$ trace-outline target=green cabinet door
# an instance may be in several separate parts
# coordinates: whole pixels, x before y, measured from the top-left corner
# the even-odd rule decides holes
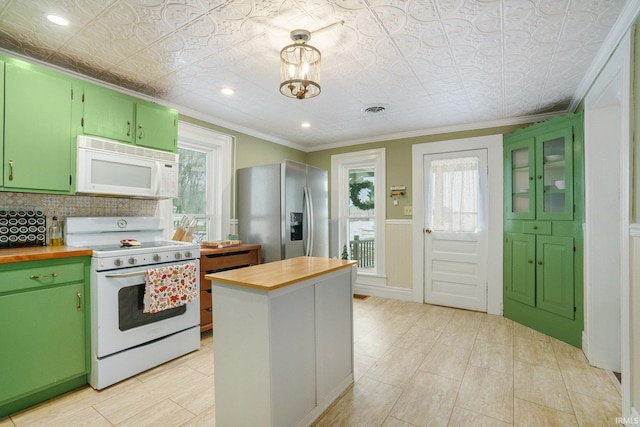
[[[569,126],[564,128],[549,132],[536,137],[536,208],[537,214],[536,219],[543,220],[573,220],[573,128]]]
[[[136,106],[136,137],[135,144],[150,148],[173,152],[177,152],[177,128],[178,114],[177,110],[171,109],[153,104],[146,104],[138,103]]]
[[[505,199],[506,217],[509,219],[535,219],[536,211],[535,207],[536,191],[534,151],[534,138],[528,138],[505,146]]]
[[[574,319],[574,245],[573,238],[569,237],[545,236],[537,236],[536,251],[537,258],[536,269],[536,280],[537,306],[541,309],[551,312],[570,319]]]
[[[103,137],[129,143],[133,143],[135,134],[135,99],[127,95],[109,89],[94,85],[86,85],[84,89],[84,108],[82,124],[84,134]]]
[[[1,101],[4,100],[4,84],[0,83],[0,130],[4,130],[4,102]],[[4,152],[3,148],[0,152],[0,173],[3,173],[2,176],[4,176],[4,170],[5,165],[4,156]],[[4,82],[5,70],[5,63],[2,61],[0,61],[0,77],[2,78],[2,82]],[[4,147],[4,132],[0,131],[0,148]],[[0,182],[0,187],[2,187],[3,182]]]
[[[535,235],[530,234],[508,233],[505,239],[505,261],[504,270],[505,297],[526,304],[535,308],[536,302],[536,271],[535,267],[536,251]]]
[[[84,286],[84,283],[55,287],[41,287],[31,291],[0,296],[0,360],[0,376],[2,384],[0,388],[0,405],[38,390],[86,373]]]
[[[3,189],[19,191],[38,190],[63,193],[71,191],[72,143],[71,120],[72,98],[72,80],[64,76],[41,70],[29,64],[5,63],[4,154]]]

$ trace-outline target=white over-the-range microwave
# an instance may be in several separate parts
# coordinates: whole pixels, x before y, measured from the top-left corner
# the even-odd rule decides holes
[[[174,198],[178,196],[178,177],[179,167],[177,154],[122,143],[98,137],[82,135],[77,137],[76,194],[145,198],[156,199]]]

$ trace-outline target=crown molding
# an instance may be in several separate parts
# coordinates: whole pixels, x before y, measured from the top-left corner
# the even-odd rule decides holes
[[[410,131],[376,136],[339,142],[337,143],[325,144],[307,148],[306,152],[311,152],[339,148],[356,145],[410,138],[442,134],[475,130],[532,123],[546,120],[559,114],[564,114],[568,111],[556,111],[556,112],[525,116],[520,117],[487,121],[470,123]]]
[[[630,29],[640,14],[640,2],[636,0],[629,0],[625,5],[616,22],[603,43],[575,92],[569,106],[569,111],[574,113],[582,101],[620,42],[629,29]]]

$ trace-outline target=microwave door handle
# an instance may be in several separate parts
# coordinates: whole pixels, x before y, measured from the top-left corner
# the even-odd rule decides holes
[[[155,170],[153,175],[155,180],[155,184],[154,195],[158,196],[160,193],[161,179],[160,175],[161,169],[162,166],[160,161],[155,161],[155,166],[156,170]]]

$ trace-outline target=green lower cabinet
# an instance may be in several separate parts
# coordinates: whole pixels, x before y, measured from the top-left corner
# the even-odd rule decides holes
[[[582,325],[581,308],[578,312],[576,270],[581,267],[576,262],[573,237],[542,235],[519,233],[506,233],[504,249],[504,316],[517,322],[573,345],[581,348]]]
[[[88,356],[88,298],[86,281],[89,262],[69,259],[61,261],[40,261],[17,263],[0,268],[0,344],[0,380],[0,418],[34,404],[86,384],[89,363]]]
[[[508,234],[505,240],[505,252],[510,260],[508,264],[505,263],[505,275],[504,279],[505,287],[505,297],[533,307],[535,306],[536,297],[535,264],[535,235],[519,234]]]
[[[537,255],[536,270],[536,290],[537,304],[539,308],[569,319],[574,320],[574,274],[573,249],[574,245],[573,238],[567,237],[545,236],[537,236],[536,251]]]

